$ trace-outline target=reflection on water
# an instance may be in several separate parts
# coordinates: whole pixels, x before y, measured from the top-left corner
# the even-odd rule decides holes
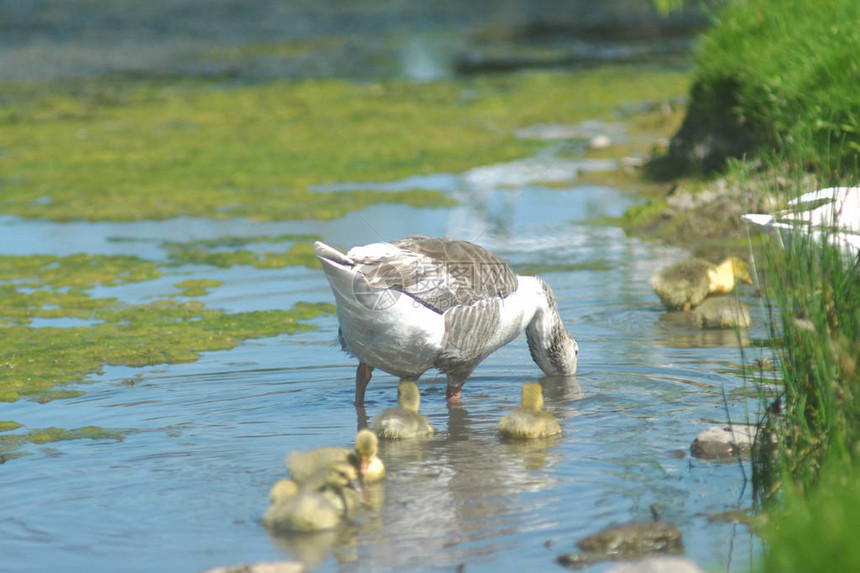
[[[353,406],[355,362],[336,348],[337,321],[332,315],[316,319],[319,330],[248,342],[228,352],[206,353],[196,363],[145,368],[108,367],[77,397],[41,405],[24,401],[0,406],[0,419],[23,423],[22,431],[51,426],[73,428],[85,425],[135,429],[122,442],[74,441],[25,448],[28,455],[1,465],[0,554],[9,570],[49,571],[62,562],[64,571],[197,571],[220,565],[297,558],[321,571],[450,570],[464,563],[469,571],[536,570],[551,567],[555,555],[573,550],[573,541],[612,523],[649,518],[651,505],[658,504],[664,519],[680,525],[687,553],[706,569],[744,571],[760,545],[743,527],[707,521],[703,514],[749,504],[737,466],[705,463],[683,455],[700,429],[726,416],[722,389],[727,389],[729,415],[741,421],[748,414],[748,397],[730,391],[745,386],[735,366],[741,361],[735,331],[700,331],[664,313],[646,281],[654,268],[687,256],[683,251],[629,238],[619,229],[581,224],[595,214],[618,215],[630,202],[617,190],[572,184],[569,188],[486,189],[452,209],[424,210],[392,205],[374,207],[336,221],[278,223],[188,221],[113,225],[54,224],[5,219],[0,222],[0,237],[23,233],[32,251],[51,252],[65,229],[75,229],[71,239],[77,250],[115,249],[158,258],[163,233],[178,241],[230,234],[317,233],[342,246],[416,233],[476,239],[516,264],[574,263],[583,265],[543,275],[558,296],[560,312],[581,348],[577,379],[542,377],[522,339],[487,358],[464,387],[462,408],[448,408],[444,398],[445,378],[430,372],[419,381],[423,412],[438,432],[430,441],[381,443],[388,474],[384,484],[365,492],[368,507],[351,527],[314,536],[272,539],[260,523],[270,485],[285,475],[284,456],[288,451],[326,445],[349,446],[362,417]],[[169,295],[178,279],[215,278],[225,282],[203,298],[205,304],[230,311],[287,307],[299,300],[331,300],[323,273],[305,268],[278,270],[197,267],[166,268],[161,280],[100,290],[98,295],[136,301]],[[545,408],[561,421],[564,435],[547,442],[503,443],[496,428],[501,417],[519,403],[521,384],[538,379],[544,387]],[[397,379],[378,372],[368,387],[365,416],[371,419],[396,402]],[[749,339],[764,339],[763,321],[754,313]],[[144,239],[117,243],[106,238],[119,235]]]
[[[714,347],[751,347],[750,330],[746,328],[736,329],[731,328],[721,329],[703,329],[697,322],[695,315],[691,312],[674,311],[672,312],[664,312],[655,323],[655,339],[659,344],[671,347],[705,348]]]

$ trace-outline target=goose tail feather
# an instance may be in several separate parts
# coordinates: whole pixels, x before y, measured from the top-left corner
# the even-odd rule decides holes
[[[355,261],[349,257],[347,255],[328,245],[317,240],[314,245],[316,256],[324,262],[332,262],[344,266],[351,267],[356,265]]]

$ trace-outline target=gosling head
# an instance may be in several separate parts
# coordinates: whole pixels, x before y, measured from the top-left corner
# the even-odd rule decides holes
[[[750,274],[750,267],[749,263],[740,257],[732,256],[727,259],[731,264],[732,272],[736,280],[748,284],[752,284],[752,280]]]
[[[358,478],[358,473],[355,467],[351,464],[347,462],[336,462],[325,468],[325,476],[324,487],[338,490],[347,489],[358,490],[357,480]]]
[[[524,410],[533,411],[541,411],[543,404],[542,388],[539,383],[532,382],[522,385],[521,406]]]
[[[370,465],[376,457],[378,449],[378,436],[372,431],[366,428],[359,431],[355,439],[355,450],[357,454],[359,463],[358,473],[362,476],[366,474]]]
[[[409,381],[401,381],[398,387],[398,404],[401,409],[418,412],[420,404],[420,392],[416,383]]]

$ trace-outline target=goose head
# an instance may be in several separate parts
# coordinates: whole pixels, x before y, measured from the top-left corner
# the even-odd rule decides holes
[[[527,342],[532,357],[544,373],[551,375],[573,376],[576,372],[579,349],[578,344],[565,328],[560,315],[555,297],[550,287],[542,279],[537,278],[540,292],[537,298],[538,303],[535,314],[526,329]]]

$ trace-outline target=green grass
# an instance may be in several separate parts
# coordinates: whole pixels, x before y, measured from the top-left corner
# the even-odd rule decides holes
[[[779,246],[775,239],[766,244],[758,261],[763,278],[762,288],[769,298],[769,324],[777,349],[784,387],[777,402],[761,394],[763,416],[753,458],[753,481],[755,498],[771,515],[761,533],[766,542],[764,559],[759,568],[765,572],[860,571],[860,547],[856,543],[856,532],[860,524],[860,482],[857,477],[860,450],[860,264],[825,243],[801,237]]]
[[[704,35],[698,48],[696,76],[699,87],[698,97],[716,109],[729,104],[735,121],[751,133],[760,146],[756,154],[791,153],[805,167],[825,171],[847,166],[856,167],[860,150],[860,4],[854,0],[749,0],[728,2],[720,12],[712,29]]]
[[[787,481],[801,491],[818,483],[822,466],[852,468],[860,436],[860,373],[857,368],[860,357],[860,277],[857,263],[846,259],[834,247],[799,236],[783,249],[776,245],[764,249],[764,290],[772,295],[771,334],[778,343],[784,388],[780,401],[781,414],[766,417],[764,428],[775,440],[776,446],[762,447],[755,465],[754,480],[764,497],[778,481]],[[765,437],[760,444],[769,445],[770,437]]]
[[[817,487],[805,494],[790,492],[783,497],[782,510],[771,517],[762,532],[767,547],[760,569],[768,573],[851,572],[860,570],[860,547],[855,536],[860,529],[860,480],[857,476],[857,471],[847,471],[843,468],[824,471],[826,476]]]

